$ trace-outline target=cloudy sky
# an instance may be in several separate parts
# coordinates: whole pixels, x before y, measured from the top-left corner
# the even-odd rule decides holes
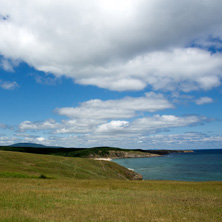
[[[0,145],[7,145],[19,142],[30,142],[69,147],[115,146],[125,148],[159,149],[222,148],[222,46],[222,0],[216,0],[105,0],[78,1],[74,0],[16,0],[0,0]]]

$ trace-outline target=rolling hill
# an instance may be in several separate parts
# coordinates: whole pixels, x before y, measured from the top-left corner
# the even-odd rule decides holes
[[[116,179],[131,180],[142,179],[142,176],[132,171],[113,162],[107,161],[102,161],[94,160],[86,158],[75,158],[47,155],[24,153],[18,152],[4,151],[0,151],[0,177],[13,177],[36,178],[47,178],[62,179],[66,178],[83,179]]]

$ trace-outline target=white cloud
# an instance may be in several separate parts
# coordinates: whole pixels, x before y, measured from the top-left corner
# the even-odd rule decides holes
[[[10,145],[14,143],[17,139],[16,137],[10,137],[4,136],[0,136],[0,145],[2,146],[6,145]]]
[[[91,140],[96,140],[98,145],[104,143],[104,138],[107,141],[115,139],[116,141],[129,140],[133,138],[138,138],[143,136],[148,135],[173,128],[190,126],[204,123],[209,120],[205,117],[195,116],[190,116],[180,117],[172,115],[154,115],[150,117],[139,118],[134,120],[118,120],[118,119],[110,121],[104,120],[98,120],[98,119],[89,121],[82,116],[82,119],[72,120],[63,120],[60,124],[53,120],[49,120],[42,122],[34,123],[36,122],[26,121],[22,122],[19,126],[19,129],[24,132],[25,131],[30,131],[39,132],[47,130],[54,134],[75,134],[79,138],[84,140],[85,139],[89,140],[89,145]]]
[[[43,130],[54,129],[58,127],[59,125],[55,120],[51,119],[47,120],[43,122],[36,122],[26,121],[22,122],[19,126],[19,128],[21,131],[32,130]]]
[[[103,123],[106,121],[99,119],[89,119],[82,117],[77,119],[71,120],[63,120],[59,126],[54,132],[56,134],[64,134],[69,133],[82,134],[86,134],[94,131],[96,126],[99,124]]]
[[[22,122],[19,126],[19,131],[34,130],[53,130],[53,132],[57,134],[72,133],[88,133],[97,130],[97,127],[100,126],[101,130],[105,127],[103,124],[107,124],[107,130],[114,126],[113,130],[114,130],[121,126],[115,123],[124,123],[127,121],[122,121],[122,119],[138,118],[138,116],[143,115],[148,112],[154,112],[160,110],[172,108],[174,107],[162,94],[158,94],[151,92],[149,93],[145,93],[145,97],[126,97],[122,99],[116,100],[110,100],[104,101],[97,99],[87,101],[82,103],[76,107],[68,107],[58,108],[54,111],[60,115],[64,115],[71,119],[67,120],[62,120],[61,123],[58,123],[54,120],[50,119],[43,122],[36,122],[26,121]],[[107,121],[112,119],[111,125]]]
[[[13,82],[3,81],[0,80],[0,87],[6,90],[12,90],[18,87],[20,86],[14,81]]]
[[[190,116],[180,117],[172,115],[155,115],[151,117],[139,118],[130,123],[125,121],[112,121],[108,123],[103,124],[98,127],[97,132],[102,134],[105,135],[113,135],[116,133],[128,134],[128,136],[134,135],[135,136],[140,136],[153,133],[157,133],[159,131],[167,130],[171,128],[180,127],[190,126],[195,124],[199,124],[204,122],[207,121],[207,117],[194,116]]]
[[[126,97],[122,99],[116,100],[111,100],[103,101],[98,99],[90,100],[86,102],[82,103],[77,107],[71,107],[57,108],[55,111],[60,115],[64,115],[70,118],[83,119],[98,119],[102,120],[107,119],[120,119],[124,118],[124,119],[133,117],[137,114],[135,113],[140,111],[145,112],[153,112],[164,109],[173,108],[173,106],[162,94],[158,94],[152,92],[146,93],[144,97],[139,97],[135,98],[131,97]]]
[[[133,125],[134,130],[137,130],[149,132],[155,132],[158,130],[163,130],[171,128],[178,127],[190,126],[196,124],[202,123],[208,120],[206,119],[208,118],[193,115],[181,117],[176,116],[172,115],[161,115],[163,116],[157,115],[152,116],[154,117],[149,117],[135,120],[135,121],[133,124]]]
[[[127,121],[111,121],[111,122],[103,124],[99,126],[98,125],[97,132],[105,134],[109,133],[108,134],[112,133],[113,134],[117,134],[121,133],[125,131],[127,133],[125,130],[129,125],[129,122]]]
[[[5,59],[2,59],[0,64],[0,68],[1,67],[6,71],[12,72],[15,70],[13,68],[14,64],[11,64],[9,60]]]
[[[45,138],[43,137],[37,137],[36,140],[40,142],[44,142],[45,140]]]
[[[45,145],[61,146],[70,147],[89,147],[98,146],[98,141],[100,141],[99,145],[114,146],[124,148],[133,148],[154,149],[158,148],[167,149],[196,149],[201,147],[202,149],[212,147],[217,148],[221,148],[222,136],[218,135],[205,134],[196,132],[190,132],[182,134],[166,134],[138,136],[133,137],[133,136],[128,137],[125,135],[118,137],[116,133],[113,137],[108,136],[103,138],[101,135],[95,135],[91,134],[80,135],[46,136],[42,137],[36,136],[30,134],[20,135],[19,134],[12,137],[0,136],[0,145],[10,145],[14,143],[22,142],[26,142],[41,143]]]
[[[48,126],[48,130],[53,131],[54,134],[50,136],[35,136],[27,134],[17,136],[22,137],[22,141],[33,142],[41,142],[46,145],[54,145],[72,147],[91,147],[100,145],[111,146],[115,146],[124,148],[142,148],[146,149],[151,148],[164,148],[177,149],[180,144],[180,148],[186,149],[197,148],[202,144],[204,149],[213,144],[217,147],[221,144],[222,136],[218,135],[208,135],[201,133],[195,133],[173,134],[168,133],[164,135],[164,130],[168,130],[174,128],[186,127],[198,124],[202,124],[209,120],[205,117],[195,116],[187,116],[181,117],[170,115],[155,115],[151,117],[142,118],[132,121],[126,121],[114,120],[101,124],[97,124],[92,130],[86,126],[85,131],[80,132],[78,131],[75,132],[72,127],[76,127],[76,123],[72,126],[70,122],[68,123],[64,121],[57,125],[58,129]],[[63,128],[67,131],[59,133],[64,135],[58,135],[56,131]],[[38,134],[43,128],[39,127]],[[33,129],[37,130],[33,123]],[[156,134],[156,133],[162,131],[162,134]],[[40,125],[44,125],[43,121]],[[45,126],[43,130],[47,130]],[[31,130],[31,126],[30,128],[26,130]]]
[[[200,98],[195,101],[197,105],[201,105],[211,103],[213,102],[213,99],[209,97],[202,97]]]
[[[152,86],[154,90],[163,90],[167,91],[176,90],[187,92],[195,90],[208,90],[221,84],[222,72],[222,54],[210,54],[212,53],[200,49],[190,48],[184,49],[175,49],[172,51],[160,52],[162,51],[149,53],[139,56],[138,56],[133,59],[121,64],[110,64],[106,69],[102,69],[99,67],[84,69],[81,78],[77,79],[77,82],[84,84],[88,84],[97,85],[97,86],[121,91],[129,87],[128,89],[133,89],[128,82],[129,81],[135,82],[134,88],[142,89],[147,85]],[[118,84],[120,82],[124,83],[126,78],[125,88]],[[90,77],[89,73],[94,73],[93,78]]]
[[[159,148],[161,147],[165,149],[178,149],[179,146],[180,148],[181,149],[197,149],[200,147],[203,149],[207,148],[208,149],[211,147],[217,148],[221,148],[222,136],[220,135],[210,135],[202,133],[195,132],[191,132],[189,133],[179,134],[159,135],[150,135],[142,137],[140,141],[140,146],[143,147],[150,147]]]
[[[129,90],[140,90],[149,85],[155,90],[181,90],[187,92],[194,90],[207,90],[220,85],[222,76],[221,53],[212,55],[207,51],[196,49],[184,49],[184,47],[197,38],[200,45],[208,36],[222,37],[222,19],[221,14],[222,0],[195,0],[180,1],[174,0],[152,0],[148,1],[142,0],[112,0],[92,0],[88,2],[71,0],[57,1],[47,0],[29,1],[21,0],[16,2],[11,0],[1,0],[0,5],[1,18],[0,23],[0,54],[7,58],[24,61],[39,70],[52,73],[58,76],[66,76],[74,79],[77,83],[95,85],[99,87],[120,91]]]
[[[54,134],[66,134],[87,135],[96,136],[101,139],[103,137],[117,135],[117,137],[126,136],[124,137],[137,136],[141,136],[145,134],[155,133],[159,131],[177,127],[183,127],[201,123],[207,121],[207,117],[193,116],[178,117],[173,115],[154,115],[150,117],[146,117],[148,113],[169,108],[173,108],[173,105],[161,94],[151,93],[145,93],[145,96],[136,98],[131,97],[127,97],[117,100],[110,100],[104,101],[96,99],[87,101],[81,104],[77,107],[71,107],[57,108],[56,111],[59,115],[64,115],[71,119],[63,120],[59,123],[52,119],[41,122],[24,121],[19,126],[20,131],[34,130],[48,130]]]

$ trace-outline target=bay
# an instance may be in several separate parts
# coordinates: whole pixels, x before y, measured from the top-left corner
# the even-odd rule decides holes
[[[222,149],[212,149],[210,150],[195,150],[191,153],[174,153],[167,155],[159,157],[145,158],[138,158],[118,159],[114,159],[113,161],[123,166],[133,170],[142,175],[144,180],[165,180],[188,181],[222,181]]]

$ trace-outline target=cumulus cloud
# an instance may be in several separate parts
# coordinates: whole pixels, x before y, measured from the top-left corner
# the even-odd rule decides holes
[[[88,119],[84,119],[84,118],[76,120],[64,120],[58,123],[54,120],[47,120],[43,122],[34,123],[36,122],[26,121],[22,122],[19,126],[20,131],[37,131],[48,130],[54,134],[74,134],[82,136],[97,136],[98,141],[105,137],[109,137],[116,136],[120,139],[123,136],[128,138],[136,136],[140,136],[154,133],[168,129],[172,128],[190,126],[203,123],[210,120],[205,117],[197,116],[190,116],[180,117],[172,115],[154,115],[150,117],[139,118],[134,120],[118,120],[118,119],[110,121],[104,120],[93,120],[89,122]]]
[[[210,36],[222,38],[222,21],[221,12],[222,4],[221,0],[197,1],[188,0],[184,2],[175,0],[152,0],[148,1],[140,0],[112,0],[91,0],[90,2],[65,0],[61,2],[49,0],[29,1],[22,0],[17,2],[10,0],[2,0],[0,4],[0,54],[12,59],[24,61],[39,70],[52,73],[57,76],[66,76],[81,84],[92,85],[119,91],[144,89],[147,85],[156,90],[181,90],[185,92],[202,89],[207,90],[220,85],[222,76],[221,53],[211,55],[205,48],[201,50],[196,48],[184,48],[185,45],[189,45],[194,39],[198,39],[196,46],[201,47],[203,40]]]
[[[200,123],[202,123],[208,120],[206,117],[196,116],[195,115],[180,117],[172,115],[161,115],[163,116],[157,115],[152,116],[154,117],[150,117],[138,119],[133,123],[133,126],[134,130],[140,130],[138,129],[145,131],[153,131],[170,128],[179,127],[188,126]]]
[[[18,87],[20,86],[16,83],[18,82],[12,81],[14,82],[4,81],[0,80],[0,87],[6,90],[12,90]]]
[[[135,83],[134,87],[141,90],[147,85],[152,86],[154,90],[161,90],[170,91],[177,90],[187,92],[195,90],[208,90],[221,84],[222,72],[222,54],[211,54],[211,53],[200,49],[190,48],[184,49],[175,49],[172,51],[161,52],[161,51],[149,53],[136,57],[133,59],[117,65],[112,64],[104,70],[96,66],[94,70],[91,66],[88,70],[85,68],[81,78],[76,81],[83,84],[93,84],[102,87],[120,91],[130,87],[127,89],[133,89],[127,81],[131,81]],[[94,74],[92,78],[89,76],[89,72],[97,74],[97,79]],[[124,86],[124,79],[126,79],[125,88]]]
[[[149,113],[174,107],[162,94],[151,93],[145,93],[145,96],[136,98],[131,97],[127,97],[117,100],[108,100],[104,101],[96,99],[87,101],[82,103],[76,107],[70,107],[58,108],[54,111],[60,115],[64,115],[70,119],[66,120],[63,120],[59,123],[52,119],[41,122],[24,121],[19,126],[20,131],[27,131],[48,130],[54,134],[67,134],[92,135],[100,137],[113,136],[113,135],[130,137],[135,135],[140,136],[147,133],[154,133],[171,128],[189,126],[202,123],[208,120],[206,117],[194,116],[196,115],[180,117],[173,115],[159,115],[147,116]]]
[[[43,122],[36,122],[26,121],[22,122],[19,126],[19,131],[34,130],[53,130],[54,133],[88,133],[91,131],[96,130],[99,125],[101,129],[105,127],[101,124],[108,124],[106,129],[109,129],[111,124],[106,121],[113,120],[113,128],[121,128],[121,124],[125,121],[120,121],[123,119],[128,120],[126,119],[137,118],[145,113],[172,108],[175,107],[161,94],[151,92],[146,94],[142,97],[127,97],[117,100],[108,100],[104,101],[97,99],[87,101],[82,103],[76,107],[68,107],[58,108],[54,111],[60,115],[66,116],[70,119],[66,120],[62,120],[61,123],[58,123],[54,120],[50,119]],[[120,125],[116,124],[119,123]]]
[[[125,131],[125,133],[127,133],[126,128],[128,128],[129,124],[129,122],[127,121],[111,121],[111,122],[103,124],[99,126],[98,125],[97,132],[105,134],[117,134],[121,133]]]
[[[104,123],[105,121],[101,119],[86,119],[83,117],[81,118],[80,118],[72,120],[63,120],[59,125],[55,131],[52,131],[56,134],[67,134],[71,133],[78,134],[86,134],[94,131],[97,125],[100,124]]]
[[[192,143],[199,144],[204,142],[209,143],[216,143],[221,142],[221,136],[213,136],[201,135],[193,133],[178,134],[171,134],[167,133],[167,135],[155,134],[158,132],[163,132],[172,128],[187,127],[204,123],[209,120],[205,117],[197,116],[185,116],[181,117],[172,115],[155,115],[130,121],[117,120],[107,121],[101,124],[99,122],[95,123],[90,128],[85,121],[85,125],[80,125],[83,123],[77,122],[62,121],[60,124],[53,121],[53,127],[47,121],[36,123],[29,122],[29,127],[22,131],[29,131],[40,132],[43,130],[49,130],[51,134],[43,136],[35,136],[27,134],[17,134],[18,137],[22,137],[23,141],[41,142],[47,145],[56,145],[74,147],[72,146],[87,147],[97,146],[99,145],[118,146],[132,148],[138,147],[142,148],[146,148],[157,145],[159,147],[165,144],[164,148],[170,145],[186,144],[185,145]]]
[[[198,105],[201,105],[211,103],[213,102],[213,99],[209,97],[202,97],[198,99],[194,102]]]
[[[161,131],[172,128],[179,127],[190,126],[195,124],[199,124],[204,122],[207,121],[207,117],[194,116],[190,116],[180,117],[172,115],[155,115],[151,117],[139,118],[134,121],[130,123],[125,121],[112,121],[108,123],[99,126],[97,130],[97,132],[104,134],[111,135],[116,132],[117,133],[122,133],[120,132],[130,135],[137,135],[142,136],[143,134],[147,134],[156,133],[157,131]]]
[[[111,100],[103,101],[98,99],[90,100],[80,104],[80,106],[76,107],[71,107],[57,108],[55,111],[60,115],[64,115],[70,118],[74,118],[91,119],[91,120],[96,119],[120,119],[124,118],[124,119],[133,117],[137,114],[135,113],[140,111],[145,112],[153,112],[175,107],[161,94],[151,92],[149,93],[145,93],[145,97],[126,97],[122,99],[116,100]]]

